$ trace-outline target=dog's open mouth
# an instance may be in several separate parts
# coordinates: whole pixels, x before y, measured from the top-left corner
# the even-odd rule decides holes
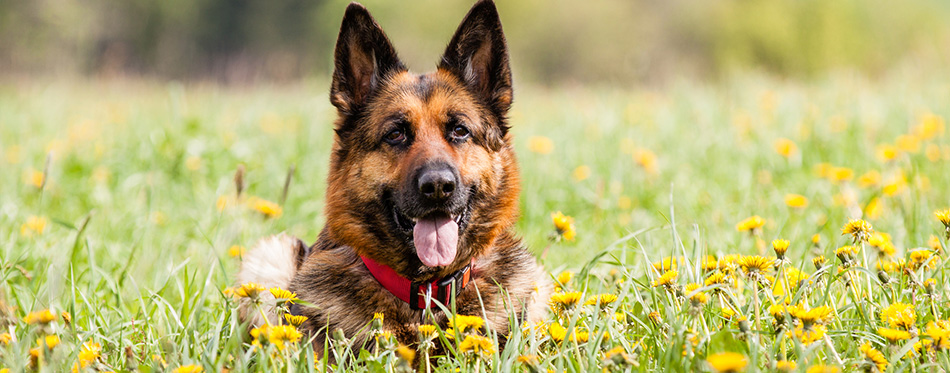
[[[459,211],[449,212],[436,210],[419,217],[412,217],[403,212],[392,199],[388,198],[394,222],[407,236],[411,236],[418,257],[425,266],[436,267],[449,265],[454,261],[457,255],[459,239],[467,226],[470,214],[469,202]]]

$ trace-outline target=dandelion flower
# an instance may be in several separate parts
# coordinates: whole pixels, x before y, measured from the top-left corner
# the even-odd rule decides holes
[[[577,181],[581,181],[585,180],[589,178],[591,174],[591,170],[589,166],[585,165],[581,165],[574,169],[573,174],[573,178]]]
[[[690,298],[690,299],[694,305],[702,305],[708,302],[709,296],[703,292],[697,290],[702,286],[697,283],[689,283],[684,288],[684,292],[686,296]]]
[[[833,309],[827,306],[821,306],[810,309],[807,310],[800,306],[794,306],[789,309],[789,313],[794,317],[802,321],[802,323],[807,325],[814,324],[824,324],[830,321],[833,316]]]
[[[724,285],[730,284],[730,278],[726,276],[723,272],[716,272],[711,275],[705,280],[705,286]],[[715,291],[719,291],[722,289],[715,289]]]
[[[617,295],[605,293],[598,296],[592,296],[587,299],[584,304],[587,305],[594,305],[602,307],[606,307],[609,304],[617,300]]]
[[[281,206],[276,203],[263,199],[255,197],[248,199],[251,208],[256,211],[262,214],[268,218],[279,218],[282,214],[282,210]]]
[[[795,361],[780,360],[776,362],[776,370],[784,372],[788,372],[795,371],[797,367],[797,365]]]
[[[740,232],[748,231],[753,232],[765,225],[765,220],[761,217],[757,215],[754,215],[743,220],[736,224],[736,230]]]
[[[911,334],[905,330],[886,328],[878,328],[878,334],[879,334],[890,342],[895,343],[901,341],[906,340],[911,338]]]
[[[450,319],[448,324],[450,328],[453,328],[457,330],[462,333],[468,330],[479,330],[484,326],[484,321],[481,317],[477,316],[460,315],[456,315],[451,319]]]
[[[396,349],[396,353],[397,353],[399,357],[407,362],[411,365],[415,358],[416,351],[404,345],[400,344]]]
[[[0,343],[1,343],[5,345],[9,345],[13,340],[12,334],[4,332],[6,333],[4,333],[0,334]]]
[[[557,281],[561,286],[565,286],[570,282],[573,277],[574,273],[571,271],[563,271],[556,277]]]
[[[668,256],[652,264],[654,268],[657,272],[663,272],[677,269],[677,258]]]
[[[558,309],[569,309],[574,307],[580,302],[581,298],[581,292],[575,291],[571,292],[560,292],[552,294],[550,298],[550,303]]]
[[[657,174],[657,158],[656,154],[651,151],[647,149],[637,149],[632,155],[635,162],[641,167],[649,174]]]
[[[825,257],[820,255],[812,259],[813,264],[816,269],[816,270],[820,270],[824,266],[827,261]]]
[[[549,154],[553,151],[554,147],[553,141],[549,138],[544,136],[533,136],[528,139],[528,149],[532,152],[544,155]]]
[[[434,325],[428,324],[418,325],[418,330],[423,337],[429,337],[435,334],[436,328]]]
[[[795,142],[791,140],[784,138],[779,138],[773,143],[774,151],[783,157],[790,158],[798,152],[798,148]]]
[[[841,369],[837,367],[829,365],[818,364],[809,367],[806,371],[806,373],[840,373]]]
[[[229,256],[234,257],[243,257],[246,251],[245,247],[238,245],[233,245],[229,248],[228,252]]]
[[[940,211],[936,211],[934,214],[938,221],[942,223],[945,227],[950,228],[950,209]]]
[[[570,241],[574,239],[576,234],[575,229],[573,223],[574,221],[572,217],[565,215],[562,212],[558,211],[551,214],[551,217],[556,229],[557,234],[562,237],[566,240]]]
[[[808,206],[808,200],[805,196],[797,194],[786,194],[785,198],[785,202],[787,206],[793,208],[802,209]]]
[[[42,235],[45,231],[48,221],[45,217],[37,216],[30,216],[24,224],[20,228],[20,232],[22,236],[28,237],[32,237],[35,235]]]
[[[863,188],[867,188],[871,187],[876,186],[881,182],[881,174],[875,170],[871,170],[861,175],[858,179],[858,185]]]
[[[892,161],[897,158],[900,154],[898,148],[893,145],[887,144],[882,144],[877,147],[877,155],[880,160],[884,162],[888,162]]]
[[[45,310],[30,313],[24,318],[24,322],[28,324],[47,324],[55,320],[56,315],[52,313],[49,309],[43,309]]]
[[[807,327],[800,325],[795,329],[793,334],[803,345],[807,345],[819,340],[823,338],[827,330],[825,326],[821,324],[817,324]]]
[[[78,368],[85,368],[94,362],[100,357],[101,349],[101,344],[91,341],[87,341],[81,346],[80,351],[78,355]]]
[[[288,313],[283,315],[285,316],[284,317],[288,324],[289,324],[295,327],[298,327],[304,323],[308,318],[308,317],[301,315],[292,315]]]
[[[180,366],[173,370],[172,373],[201,373],[203,372],[203,368],[198,365],[192,364],[190,365],[186,365]]]
[[[901,327],[908,330],[914,326],[916,322],[917,316],[915,311],[913,305],[898,302],[890,305],[881,311],[881,320],[893,328]]]
[[[950,321],[944,320],[939,320],[936,322],[928,322],[926,333],[933,341],[937,348],[943,350],[950,348]]]
[[[751,255],[747,256],[744,256],[739,259],[738,263],[744,272],[751,274],[764,272],[774,264],[775,259],[756,255]]]
[[[851,235],[854,243],[862,242],[866,242],[870,236],[874,231],[871,225],[864,220],[858,219],[849,219],[849,221],[842,229],[842,235]]]
[[[930,250],[922,249],[917,249],[909,252],[909,256],[910,260],[909,265],[911,268],[915,270],[926,264],[930,268],[935,268],[937,264],[936,258],[930,259],[935,256]]]
[[[716,372],[742,372],[748,364],[747,358],[743,354],[732,352],[723,352],[719,353],[713,354],[706,359],[711,368]]]
[[[664,273],[659,277],[653,281],[653,287],[668,286],[674,283],[678,275],[678,271],[672,270]]]
[[[267,340],[274,345],[280,350],[284,349],[286,344],[291,343],[296,343],[301,339],[302,335],[293,325],[278,325],[276,326],[272,326],[267,329]]]
[[[235,290],[235,294],[239,297],[245,298],[249,298],[253,300],[259,299],[260,293],[266,290],[263,286],[256,283],[251,282],[249,283],[245,283]]]
[[[278,303],[293,303],[298,299],[296,293],[283,289],[279,287],[274,287],[269,289],[269,291],[277,300],[278,298]]]
[[[863,352],[868,361],[873,364],[877,372],[884,372],[888,364],[887,360],[883,354],[879,351],[873,348],[868,341],[859,347],[860,351]]]

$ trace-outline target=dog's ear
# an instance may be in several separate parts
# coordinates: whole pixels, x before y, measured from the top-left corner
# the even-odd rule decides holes
[[[482,99],[491,106],[496,115],[502,118],[510,107],[512,99],[512,79],[506,42],[501,23],[496,7],[491,0],[481,0],[474,5],[459,26],[442,57],[439,67],[450,71],[458,76]]]
[[[335,50],[335,67],[331,89],[331,103],[344,115],[354,113],[365,101],[382,80],[392,73],[406,69],[398,57],[393,46],[383,31],[370,14],[367,9],[360,4],[353,2],[346,8]]]

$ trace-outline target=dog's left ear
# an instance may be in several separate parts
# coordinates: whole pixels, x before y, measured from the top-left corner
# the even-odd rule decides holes
[[[501,23],[496,7],[491,0],[480,0],[474,5],[461,23],[446,49],[439,65],[440,68],[453,72],[465,82],[473,92],[488,103],[497,116],[503,118],[512,103],[512,79],[506,42]]]

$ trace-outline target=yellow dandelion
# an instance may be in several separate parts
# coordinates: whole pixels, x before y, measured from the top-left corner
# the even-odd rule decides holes
[[[517,359],[518,362],[522,364],[531,365],[537,365],[538,363],[538,356],[536,355],[519,355]]]
[[[550,138],[543,136],[531,136],[528,140],[528,147],[529,151],[539,154],[543,154],[544,155],[549,154],[553,151],[554,147],[554,143]]]
[[[864,220],[858,219],[849,219],[849,221],[842,229],[842,235],[851,235],[854,243],[863,242],[867,241],[870,236],[874,231],[872,226]]]
[[[246,251],[245,247],[238,245],[233,245],[229,248],[228,252],[229,256],[234,257],[242,257],[245,255]]]
[[[836,255],[842,263],[846,265],[850,265],[855,260],[857,255],[859,252],[860,247],[847,245],[838,248],[835,252]]]
[[[424,337],[429,337],[435,334],[436,328],[434,325],[428,324],[422,324],[424,325],[419,325],[417,328],[420,334]]]
[[[805,196],[797,194],[786,194],[785,198],[785,202],[788,207],[800,209],[804,208],[808,206],[808,200]]]
[[[919,249],[910,251],[908,255],[910,259],[909,266],[915,270],[925,265],[931,269],[936,267],[937,263],[937,259],[935,255],[929,250],[923,249]]]
[[[279,218],[282,214],[282,208],[276,203],[264,199],[253,197],[249,198],[248,202],[251,208],[256,211],[268,218]]]
[[[180,366],[176,368],[171,372],[173,373],[201,373],[204,371],[202,367],[198,365],[192,364],[190,365],[186,365]]]
[[[816,270],[820,270],[825,265],[827,261],[825,257],[820,255],[812,259],[813,264],[816,269]]]
[[[697,283],[689,283],[684,288],[684,294],[689,297],[693,304],[698,305],[702,305],[708,302],[709,296],[703,292],[697,290],[702,286]]]
[[[816,324],[806,328],[806,327],[800,325],[795,329],[793,334],[802,344],[807,345],[819,340],[824,337],[827,330],[825,326],[821,324]]]
[[[789,313],[794,317],[802,321],[803,324],[827,324],[833,317],[833,308],[826,306],[821,306],[809,309],[806,309],[801,306],[793,306],[789,308]]]
[[[809,367],[806,371],[806,373],[840,373],[841,369],[837,367],[829,365],[818,364]]]
[[[402,359],[406,361],[411,365],[415,358],[416,351],[410,348],[405,345],[400,344],[395,350],[398,356]]]
[[[662,318],[659,312],[655,311],[653,311],[648,314],[648,318],[654,323],[658,325],[662,324]]]
[[[489,338],[477,335],[467,335],[463,341],[459,344],[459,350],[463,352],[475,354],[476,355],[480,353],[489,356],[495,352],[493,341]]]
[[[829,179],[833,182],[838,184],[849,181],[854,177],[854,172],[852,169],[844,167],[834,167],[831,171],[829,175]]]
[[[0,334],[0,343],[4,344],[5,345],[9,345],[13,340],[13,336],[9,333],[5,332],[5,333]]]
[[[758,229],[765,225],[765,219],[757,215],[754,215],[743,220],[736,224],[736,230],[742,232],[746,231],[753,232]]]
[[[931,251],[938,253],[942,251],[943,247],[940,241],[939,237],[938,237],[934,235],[930,235],[927,244]]]
[[[288,324],[294,326],[294,327],[298,327],[304,323],[308,318],[308,317],[301,315],[292,315],[288,313],[287,312],[284,316],[284,317]]]
[[[657,174],[657,158],[656,154],[651,151],[647,149],[638,149],[634,151],[633,156],[634,161],[648,173],[651,174]]]
[[[84,342],[80,349],[78,356],[79,364],[79,368],[85,368],[94,362],[100,357],[101,351],[101,346],[98,342],[88,341]]]
[[[893,328],[901,327],[908,330],[914,326],[916,322],[917,316],[915,311],[913,305],[898,302],[890,305],[881,311],[881,320]]]
[[[677,258],[668,256],[652,264],[655,270],[660,273],[677,269]]]
[[[589,178],[591,174],[591,168],[586,165],[581,165],[574,169],[573,174],[573,178],[577,181],[581,181],[585,180]]]
[[[884,355],[879,351],[873,348],[868,341],[859,347],[860,351],[864,353],[865,357],[876,367],[878,372],[884,372],[888,364],[888,362]]]
[[[604,293],[606,294],[601,294],[597,296],[591,296],[585,301],[585,305],[594,305],[602,307],[605,307],[611,303],[615,302],[618,297],[614,294]]]
[[[570,271],[562,271],[556,278],[558,283],[562,286],[566,286],[570,282],[574,275],[574,272]]]
[[[795,371],[797,368],[797,363],[794,361],[780,360],[776,362],[776,370],[784,372],[788,372]]]
[[[21,225],[20,230],[21,235],[27,237],[32,237],[35,235],[41,235],[45,232],[48,221],[45,217],[37,216],[29,216],[24,224]]]
[[[280,350],[284,349],[288,343],[296,343],[301,339],[302,335],[293,325],[278,325],[276,326],[272,326],[267,329],[267,341],[274,345]]]
[[[869,219],[876,219],[880,218],[883,213],[883,201],[881,198],[875,197],[868,202],[864,209],[864,214]]]
[[[778,258],[783,258],[790,244],[790,241],[783,239],[774,239],[772,243],[773,250]]]
[[[44,172],[33,169],[27,172],[25,179],[26,179],[26,183],[38,189],[42,189],[44,187],[46,180],[46,176]]]
[[[239,297],[248,298],[255,300],[259,298],[260,293],[266,290],[263,286],[252,282],[243,284],[235,290],[235,294]]]
[[[936,211],[934,214],[938,221],[942,223],[947,229],[950,229],[950,209],[946,209],[941,211]]]
[[[484,326],[484,321],[481,317],[477,316],[460,315],[456,315],[451,319],[450,319],[448,324],[450,328],[453,328],[457,330],[461,333],[463,333],[468,330],[479,330]]]
[[[56,315],[48,309],[43,309],[45,310],[30,313],[24,318],[24,322],[28,324],[48,324],[56,319]]]
[[[573,291],[571,292],[559,292],[552,294],[550,298],[550,302],[555,309],[570,309],[577,305],[581,300],[581,292],[577,291]]]
[[[900,150],[909,153],[915,153],[919,152],[920,148],[920,139],[915,136],[911,134],[907,134],[903,135],[899,135],[896,139],[895,143]]]
[[[274,287],[267,290],[278,300],[278,303],[293,303],[298,300],[296,293],[283,289],[279,287]]]
[[[890,342],[893,343],[900,341],[906,340],[911,338],[911,334],[905,330],[886,328],[878,328],[878,334],[879,334]]]
[[[709,355],[706,362],[709,364],[713,371],[718,372],[742,372],[748,364],[747,358],[743,354],[732,352],[723,352]]]
[[[730,307],[722,307],[721,310],[721,316],[726,319],[729,320],[736,314]]]
[[[653,287],[665,286],[669,286],[673,284],[678,276],[678,272],[674,270],[663,273],[660,277],[653,281]]]
[[[900,150],[896,146],[889,144],[882,144],[877,146],[877,155],[880,160],[884,162],[889,162],[895,160],[900,154]]]
[[[576,234],[573,222],[574,222],[573,218],[569,216],[565,215],[562,212],[558,211],[551,214],[551,217],[556,229],[557,234],[562,237],[566,240],[573,240]]]
[[[798,152],[798,148],[795,142],[791,140],[784,138],[778,138],[773,144],[775,152],[782,156],[786,158],[790,158]]]
[[[722,272],[715,272],[708,277],[705,281],[705,286],[726,285],[731,284],[731,279]],[[718,291],[719,289],[715,289]]]
[[[739,259],[738,263],[745,273],[761,273],[771,268],[775,260],[774,258],[764,257],[756,255],[751,255],[747,256],[744,256]]]
[[[946,320],[939,320],[936,322],[932,321],[927,323],[926,334],[933,340],[933,344],[939,349],[944,350],[950,348],[950,321]]]

